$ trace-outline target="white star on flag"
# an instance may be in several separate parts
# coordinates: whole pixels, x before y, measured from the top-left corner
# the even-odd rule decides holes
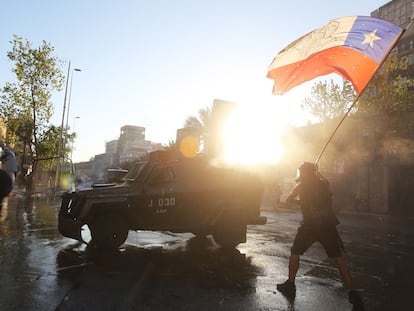
[[[348,16],[328,21],[326,25],[314,30],[294,41],[276,55],[268,69],[268,77],[274,80],[273,94],[282,94],[294,87],[313,78],[334,73],[338,74],[352,83],[358,94],[362,92],[376,71],[383,62],[402,34],[403,29],[389,22],[371,17],[363,16]]]
[[[377,29],[375,29],[375,30],[368,34],[364,34],[365,39],[364,40],[362,43],[363,44],[365,44],[368,43],[372,49],[373,46],[375,41],[381,39],[380,37],[376,36]]]

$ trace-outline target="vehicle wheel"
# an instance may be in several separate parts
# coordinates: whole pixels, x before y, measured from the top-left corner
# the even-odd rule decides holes
[[[222,221],[218,223],[213,233],[213,238],[217,244],[224,248],[233,248],[237,246],[241,242],[245,241],[246,235],[246,225],[233,223],[230,221]]]
[[[113,248],[117,248],[122,245],[125,241],[128,235],[128,229],[126,224],[124,220],[121,216],[114,214],[106,214],[100,216],[95,220],[91,223],[90,228],[92,238],[91,243],[98,248],[103,248],[108,249]]]

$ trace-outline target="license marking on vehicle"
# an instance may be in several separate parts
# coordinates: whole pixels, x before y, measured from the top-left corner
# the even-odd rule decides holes
[[[157,207],[155,208],[163,207],[161,208],[171,207],[175,206],[176,202],[176,201],[175,197],[164,197],[166,198],[162,198],[154,199],[156,200],[150,199],[150,200],[147,206],[149,207],[147,208]]]

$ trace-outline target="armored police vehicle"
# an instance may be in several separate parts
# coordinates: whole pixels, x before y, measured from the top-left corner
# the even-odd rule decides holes
[[[223,247],[234,247],[240,243],[246,242],[246,226],[250,224],[265,224],[267,219],[259,214],[263,190],[263,185],[257,177],[237,170],[220,168],[210,165],[209,160],[202,156],[189,159],[174,156],[166,151],[152,153],[148,161],[140,162],[124,177],[123,182],[66,193],[63,198],[59,214],[59,232],[64,236],[84,242],[81,233],[82,228],[85,224],[90,228],[92,245],[99,248],[117,248],[124,243],[130,230],[152,230],[178,232],[189,232],[199,236],[212,235],[216,243]]]

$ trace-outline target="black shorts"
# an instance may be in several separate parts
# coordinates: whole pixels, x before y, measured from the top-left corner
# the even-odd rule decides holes
[[[323,226],[316,227],[312,226],[303,225],[299,227],[299,228],[291,249],[292,254],[300,255],[304,254],[309,247],[315,242],[320,242],[322,245],[327,255],[332,258],[342,256],[342,243],[338,233],[334,225],[321,227]]]

